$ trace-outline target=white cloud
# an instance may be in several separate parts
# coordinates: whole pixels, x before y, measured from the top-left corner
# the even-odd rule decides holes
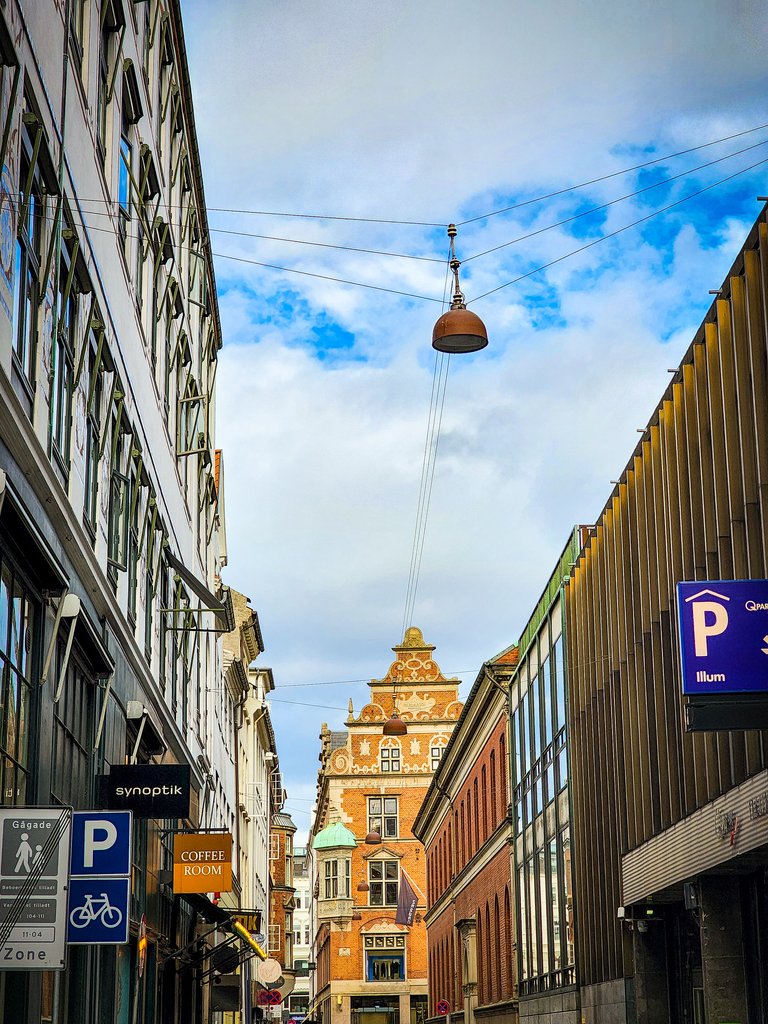
[[[700,2],[634,4],[597,2],[392,3],[229,0],[216,5],[196,0],[184,10],[208,200],[213,206],[435,221],[471,216],[761,123],[764,98],[765,15],[758,5]],[[218,382],[218,441],[225,451],[230,562],[226,580],[252,596],[278,686],[273,711],[289,792],[312,797],[319,722],[341,723],[344,712],[277,703],[278,698],[344,707],[349,694],[363,704],[365,685],[289,689],[281,684],[383,675],[401,628],[433,365],[429,341],[439,305],[221,260],[217,265],[225,339]],[[750,202],[717,213],[718,189],[642,232],[636,228],[477,303],[492,338],[487,351],[452,362],[415,621],[423,628],[445,670],[470,670],[517,638],[574,523],[595,519],[667,383],[666,367],[676,365],[734,256],[755,208]],[[439,298],[446,278],[442,265],[215,234],[214,251]],[[687,193],[683,182],[465,264],[462,278],[468,297],[480,295],[593,239]],[[446,234],[427,228],[212,214],[214,227],[444,258]],[[458,251],[466,257],[579,211],[570,197],[461,228]],[[633,175],[587,189],[582,202],[596,205],[639,187]],[[711,171],[710,181],[759,158],[759,151]],[[684,159],[672,172],[730,151],[722,146]]]

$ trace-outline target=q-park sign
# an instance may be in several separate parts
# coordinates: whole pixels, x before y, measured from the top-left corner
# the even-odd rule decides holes
[[[62,970],[65,965],[65,940],[70,836],[72,808],[15,807],[10,809],[0,809],[0,970]]]
[[[709,581],[679,582],[677,587],[683,693],[693,695],[762,692],[768,692],[768,580]]]

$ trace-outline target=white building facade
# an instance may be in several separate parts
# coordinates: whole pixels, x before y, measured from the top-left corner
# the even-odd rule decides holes
[[[222,342],[179,0],[7,0],[0,10],[0,679],[0,796],[5,806],[63,805],[83,810],[99,806],[99,777],[128,762],[190,765],[192,787],[187,819],[134,819],[129,946],[70,947],[65,971],[0,971],[0,1021],[94,1024],[207,1019],[211,992],[203,970],[184,950],[200,919],[199,905],[174,895],[169,880],[174,832],[206,825],[235,830],[238,806],[231,754],[209,744],[223,686],[220,634],[234,628],[231,602],[219,575],[225,560],[222,491],[213,433],[217,357]],[[139,929],[146,926],[146,961],[141,977],[136,968]]]

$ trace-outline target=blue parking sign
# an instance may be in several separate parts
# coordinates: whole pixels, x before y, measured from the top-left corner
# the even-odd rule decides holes
[[[70,876],[113,876],[129,874],[131,869],[131,837],[132,815],[130,811],[78,811],[73,814],[70,868]]]
[[[130,878],[71,878],[69,884],[66,940],[68,944],[124,944],[128,942],[130,912]]]

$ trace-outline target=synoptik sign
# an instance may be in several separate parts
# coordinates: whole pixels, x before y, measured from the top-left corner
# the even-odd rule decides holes
[[[746,692],[768,692],[768,580],[711,581],[679,582],[677,587],[683,693],[695,695]]]
[[[102,777],[104,803],[108,808],[118,810],[131,810],[136,817],[162,818],[167,817],[189,817],[191,779],[189,765],[166,764],[162,765],[112,765],[109,775]]]

